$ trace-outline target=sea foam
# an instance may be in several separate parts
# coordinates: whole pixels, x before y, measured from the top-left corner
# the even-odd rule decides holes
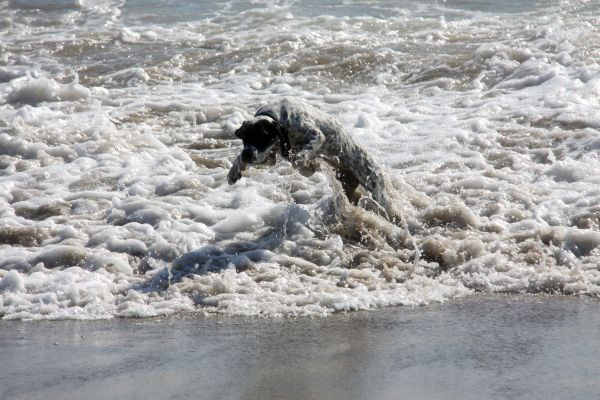
[[[426,305],[480,292],[550,293],[596,296],[600,295],[600,178],[598,100],[600,92],[595,11],[582,1],[520,8],[520,13],[477,11],[471,5],[376,3],[368,5],[327,5],[227,3],[227,7],[176,2],[141,12],[132,2],[18,1],[0,3],[3,36],[0,55],[0,316],[5,319],[28,319],[144,317],[185,312],[273,317],[312,316],[397,305]],[[309,177],[302,176],[281,156],[274,166],[250,167],[236,186],[227,185],[227,171],[242,145],[233,132],[263,104],[284,95],[301,98],[333,116],[388,172],[407,223],[406,230],[367,210],[370,202],[349,203],[332,173],[324,168]],[[186,5],[199,13],[179,12]]]

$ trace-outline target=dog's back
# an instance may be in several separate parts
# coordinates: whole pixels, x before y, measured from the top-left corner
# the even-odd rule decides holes
[[[292,152],[299,152],[317,134],[321,133],[326,139],[315,154],[316,157],[320,157],[326,160],[335,167],[342,176],[346,176],[349,181],[344,183],[350,195],[357,184],[361,184],[379,202],[386,208],[390,205],[386,192],[390,190],[388,181],[375,159],[345,131],[342,125],[335,119],[317,108],[298,100],[287,97],[264,106],[257,111],[256,116],[265,115],[275,119],[286,131],[289,136]]]
[[[292,150],[297,152],[301,150],[305,144],[309,141],[313,135],[313,130],[319,130],[325,137],[325,141],[319,152],[323,155],[339,156],[343,149],[343,144],[347,142],[352,142],[352,138],[346,134],[342,126],[337,120],[323,112],[317,108],[304,102],[292,98],[286,97],[280,100],[270,103],[262,107],[256,112],[256,116],[265,115],[271,117],[281,125],[288,133]]]

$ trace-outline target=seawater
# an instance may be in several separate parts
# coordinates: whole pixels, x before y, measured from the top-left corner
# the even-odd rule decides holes
[[[86,319],[165,315],[183,311],[268,316],[321,316],[341,311],[447,301],[476,292],[553,293],[596,296],[600,295],[600,65],[599,3],[586,1],[519,2],[375,1],[365,4],[348,1],[308,2],[278,1],[162,2],[94,0],[13,0],[0,3],[0,316],[5,319]],[[413,239],[396,241],[394,227],[372,214],[346,203],[326,170],[304,178],[282,159],[276,166],[250,169],[235,186],[227,185],[226,173],[241,145],[232,132],[261,105],[282,96],[298,97],[333,115],[390,172]]]

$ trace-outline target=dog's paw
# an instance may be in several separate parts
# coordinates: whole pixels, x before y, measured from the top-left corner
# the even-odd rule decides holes
[[[309,154],[305,151],[301,151],[293,156],[292,160],[292,164],[297,168],[305,168],[309,163]]]
[[[308,152],[301,152],[293,156],[291,162],[295,169],[303,176],[308,177],[315,173],[319,166],[319,161],[316,159],[311,157]]]
[[[236,169],[231,169],[228,174],[227,179],[229,184],[232,185],[236,183],[242,176],[241,171],[240,171]]]

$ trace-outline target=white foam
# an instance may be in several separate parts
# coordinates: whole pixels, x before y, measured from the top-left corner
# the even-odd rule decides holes
[[[585,8],[576,12],[546,4],[520,14],[472,11],[426,4],[404,9],[381,2],[358,6],[322,6],[328,15],[315,16],[304,4],[255,4],[245,12],[233,7],[197,18],[180,15],[176,4],[166,12],[140,14],[132,4],[116,1],[18,1],[1,4],[3,35],[0,55],[0,316],[5,319],[72,318],[84,319],[164,315],[183,311],[268,316],[311,316],[394,305],[420,305],[449,300],[478,291],[600,295],[600,201],[599,118],[600,70],[593,46],[595,14]],[[283,95],[297,96],[333,115],[389,172],[412,234],[408,235],[383,219],[349,204],[326,172],[303,178],[282,156],[275,166],[248,169],[234,187],[226,183],[227,171],[242,145],[232,132],[262,104]],[[44,8],[52,11],[36,14],[30,8]]]
[[[25,287],[19,273],[15,270],[11,270],[4,275],[0,281],[0,291],[17,292],[21,292],[25,291]]]
[[[61,84],[51,79],[43,78],[38,78],[24,77],[10,81],[12,88],[7,97],[7,101],[13,103],[21,103],[35,105],[42,102],[65,101],[73,101],[88,97],[90,96],[90,90],[77,83]]]
[[[558,182],[575,182],[584,181],[588,178],[595,177],[597,176],[593,168],[591,170],[589,164],[585,164],[576,161],[570,158],[566,158],[565,160],[554,162],[550,168],[548,169],[546,173]],[[591,161],[594,162],[593,158]]]

